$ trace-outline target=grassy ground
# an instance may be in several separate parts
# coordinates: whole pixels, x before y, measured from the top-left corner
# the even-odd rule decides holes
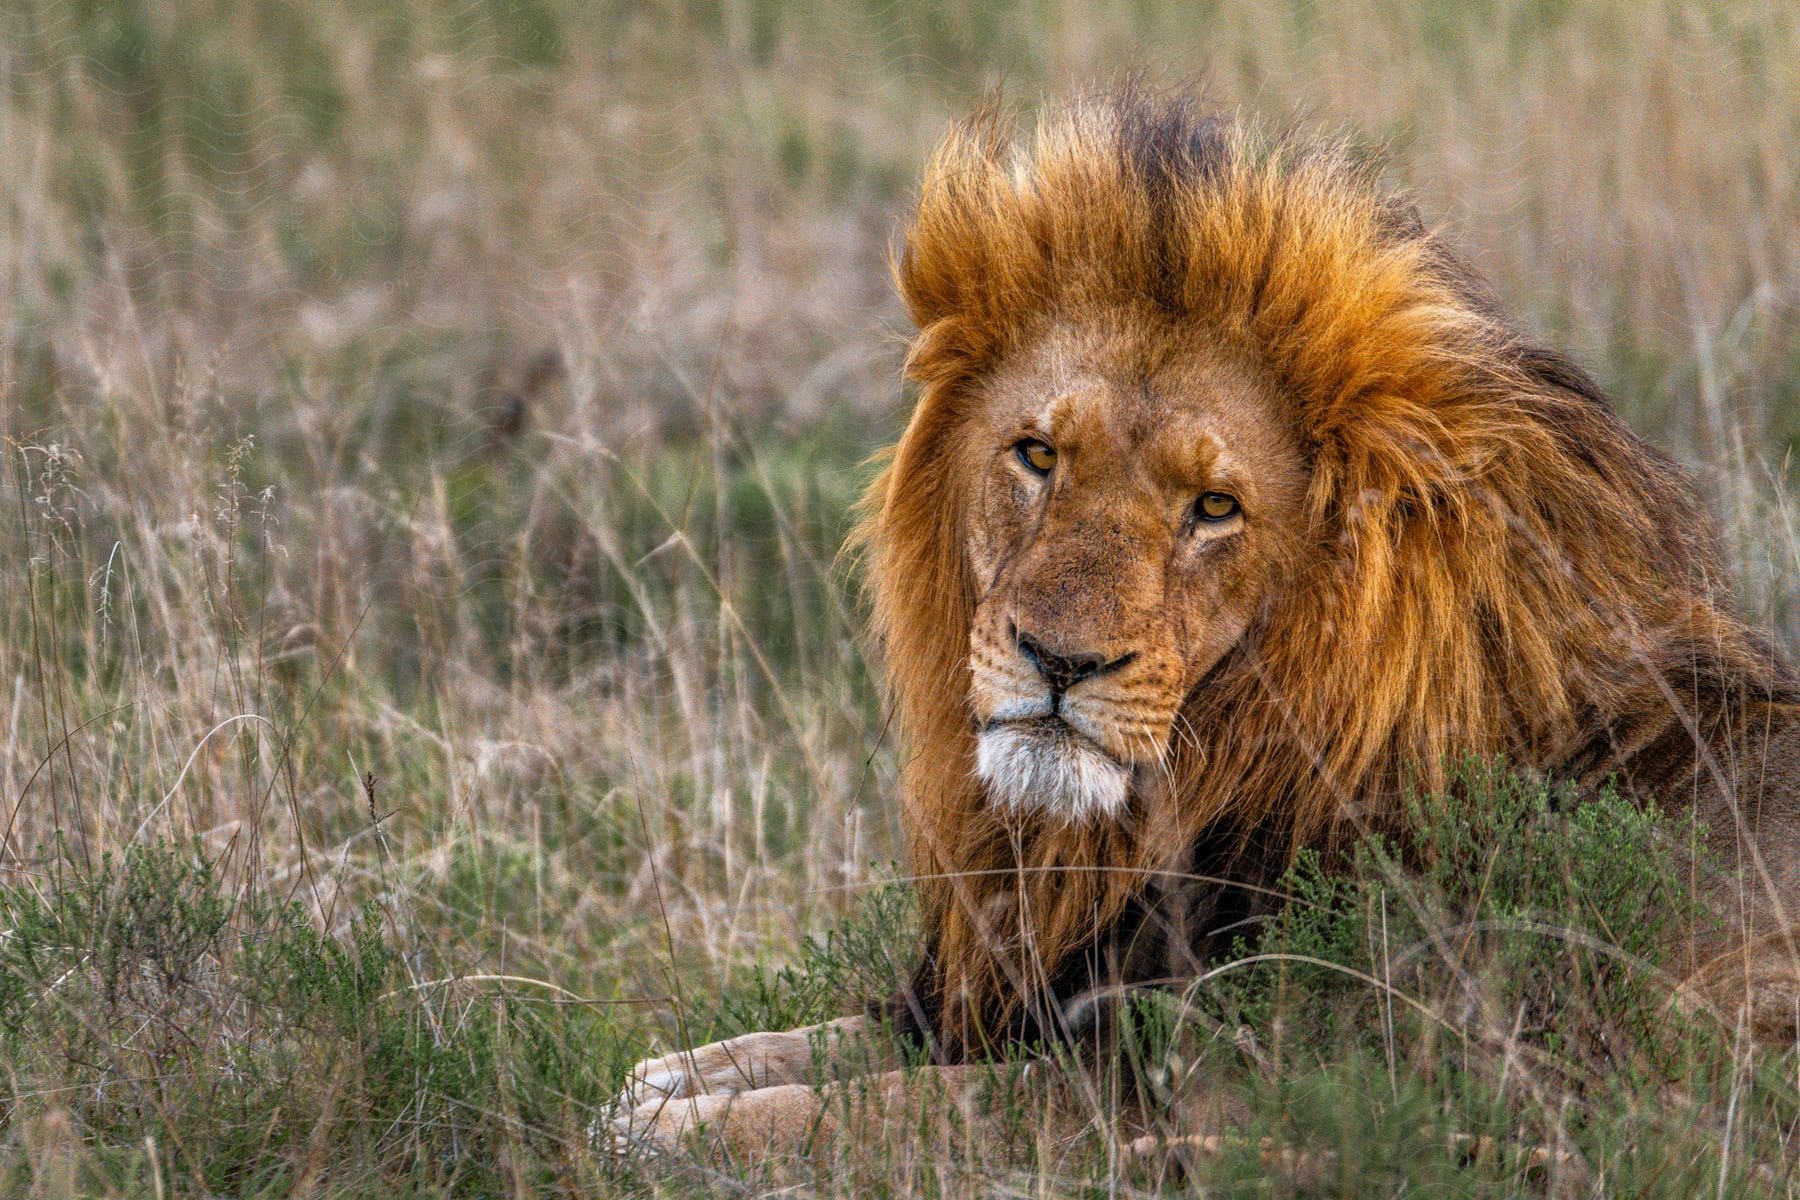
[[[1591,364],[1637,426],[1694,465],[1727,527],[1746,611],[1796,646],[1800,533],[1783,491],[1800,416],[1800,17],[1780,5],[1511,1],[1473,12],[1431,4],[946,3],[469,1],[450,6],[14,0],[0,16],[0,631],[0,1171],[7,1194],[373,1195],[756,1191],[769,1181],[717,1164],[613,1164],[585,1139],[598,1105],[645,1047],[822,1015],[882,986],[908,957],[891,740],[861,651],[854,574],[834,558],[869,452],[898,428],[901,319],[884,266],[912,173],[945,121],[995,84],[1022,99],[1139,65],[1169,81],[1205,71],[1222,102],[1345,126],[1375,144],[1531,323]],[[1091,1095],[1065,1097],[1067,1139],[1022,1100],[1015,1144],[966,1146],[945,1128],[806,1166],[803,1190],[1373,1192],[1795,1195],[1796,1063],[1669,1018],[1638,930],[1675,918],[1656,847],[1678,831],[1545,813],[1527,789],[1483,777],[1474,830],[1443,829],[1445,871],[1368,850],[1354,883],[1295,879],[1303,904],[1252,963],[1142,1023],[1141,1078],[1177,1114],[1208,1085],[1248,1106],[1255,1135],[1186,1164],[1122,1163]],[[1545,844],[1585,846],[1593,870],[1534,874]],[[1442,954],[1443,929],[1487,931]],[[1506,890],[1467,894],[1505,866]]]

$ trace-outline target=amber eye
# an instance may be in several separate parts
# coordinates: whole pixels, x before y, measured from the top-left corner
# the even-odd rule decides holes
[[[1016,444],[1015,450],[1021,462],[1029,469],[1038,475],[1047,475],[1057,462],[1057,453],[1053,447],[1037,439],[1025,439]]]
[[[1228,494],[1216,492],[1210,492],[1202,495],[1196,503],[1194,512],[1198,521],[1217,522],[1226,520],[1238,514],[1242,509],[1236,498]]]

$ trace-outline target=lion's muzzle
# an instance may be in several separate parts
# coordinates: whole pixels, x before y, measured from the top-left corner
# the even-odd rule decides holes
[[[1163,742],[1147,722],[1132,719],[1123,695],[1141,695],[1128,670],[1140,658],[1136,650],[1110,654],[1068,652],[1024,632],[1008,621],[1002,638],[975,638],[972,657],[974,676],[973,701],[979,724],[977,770],[992,803],[1016,812],[1048,815],[1073,823],[1117,817],[1127,806],[1137,765],[1162,758]]]
[[[1016,552],[976,558],[976,577],[989,581],[970,628],[971,710],[979,734],[977,768],[990,803],[1003,809],[1075,823],[1122,817],[1137,785],[1164,762],[1184,683],[1181,625],[1170,608],[1167,580],[1177,532],[1141,493],[1141,480],[1107,475],[1109,462],[1130,461],[1130,453],[1082,455],[1072,448],[1057,462],[1062,482],[1053,502],[1042,489],[1032,494],[1046,506],[1039,521],[1007,526],[1024,544]],[[1079,441],[1068,429],[1067,446]]]

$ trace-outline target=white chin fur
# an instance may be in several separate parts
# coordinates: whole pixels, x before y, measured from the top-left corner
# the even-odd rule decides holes
[[[1016,811],[1055,815],[1072,824],[1121,814],[1128,805],[1130,770],[1072,732],[1036,725],[1003,724],[986,729],[978,738],[977,771],[993,803]]]

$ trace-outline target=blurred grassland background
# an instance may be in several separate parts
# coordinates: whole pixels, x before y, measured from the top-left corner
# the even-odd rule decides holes
[[[893,740],[862,648],[855,571],[835,558],[871,453],[901,428],[904,321],[885,268],[919,164],[947,123],[995,86],[1023,104],[1137,67],[1164,84],[1202,76],[1222,106],[1342,130],[1375,149],[1530,325],[1592,367],[1636,427],[1691,465],[1724,523],[1745,609],[1791,648],[1800,638],[1797,519],[1783,496],[1800,413],[1800,8],[1773,2],[1193,3],[458,0],[450,3],[5,0],[0,22],[0,863],[14,915],[92,892],[93,942],[23,994],[0,1097],[0,1171],[18,1188],[128,1193],[164,1184],[235,1193],[628,1187],[581,1134],[624,1065],[649,1044],[823,1011],[856,973],[905,964],[905,924],[878,883],[900,871]],[[196,940],[143,953],[176,963],[130,1012],[63,999],[119,929],[121,896]],[[252,1004],[229,970],[257,921],[319,990]],[[363,1027],[360,945],[410,996],[404,1028]],[[805,942],[856,913],[866,954]],[[344,1004],[361,1058],[306,1021]],[[256,1078],[264,1100],[223,1100],[206,1080]],[[391,1087],[368,1063],[392,1033]]]

